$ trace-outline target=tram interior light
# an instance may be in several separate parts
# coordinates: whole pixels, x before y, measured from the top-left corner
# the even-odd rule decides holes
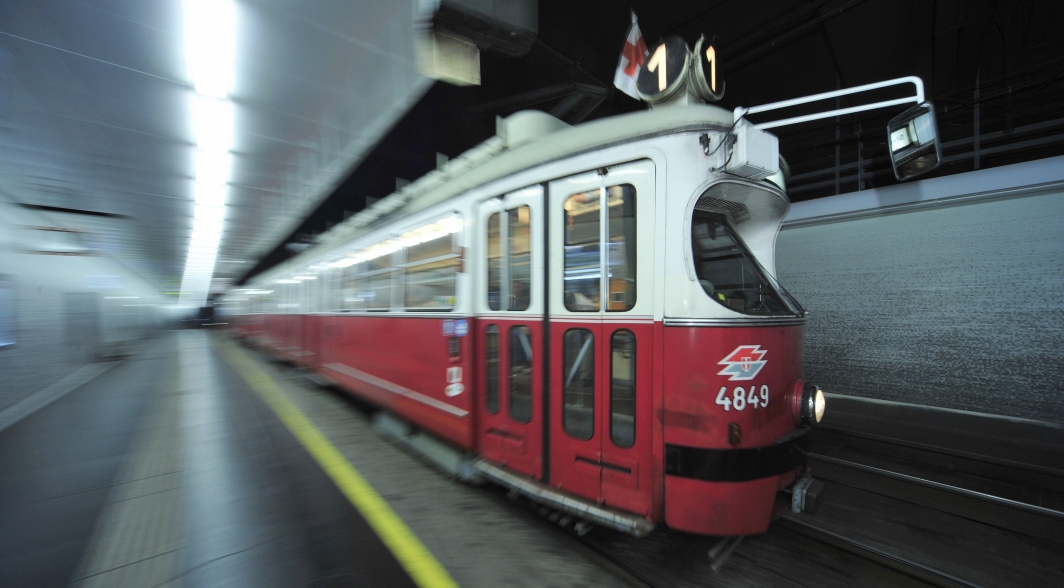
[[[402,234],[398,237],[372,245],[356,253],[349,254],[345,257],[328,264],[327,267],[338,269],[345,268],[365,261],[369,261],[395,252],[401,249],[419,244],[461,231],[463,224],[461,218],[457,216],[449,216],[432,223]]]
[[[907,180],[937,168],[941,160],[941,150],[938,137],[933,105],[927,101],[903,112],[888,123],[888,140],[891,158],[897,180]]]

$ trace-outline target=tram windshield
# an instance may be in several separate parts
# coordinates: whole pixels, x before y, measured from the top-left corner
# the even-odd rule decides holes
[[[699,282],[703,289],[715,302],[738,312],[756,315],[793,315],[802,313],[801,307],[775,281],[770,279],[750,253],[729,223],[724,214],[695,210],[692,222],[692,244],[694,263]]]

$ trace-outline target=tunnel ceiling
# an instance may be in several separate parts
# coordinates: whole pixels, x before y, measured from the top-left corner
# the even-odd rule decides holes
[[[722,107],[748,106],[906,75],[921,75],[936,106],[946,150],[941,175],[1064,153],[1064,38],[1059,35],[1064,5],[1050,1],[879,0],[725,1],[636,0],[632,2],[540,0],[538,39],[526,56],[482,53],[482,86],[458,87],[433,82],[416,74],[413,52],[415,2],[310,2],[295,0],[238,0],[237,73],[231,97],[237,111],[229,208],[215,276],[224,280],[244,278],[292,254],[286,243],[307,240],[395,189],[397,179],[413,180],[436,167],[437,153],[453,157],[493,134],[495,118],[529,107],[548,111],[572,123],[640,109],[644,106],[611,87],[613,73],[633,8],[649,44],[674,33],[693,45],[701,33],[715,40],[726,90]],[[55,224],[91,231],[102,248],[169,291],[178,288],[191,226],[194,143],[188,116],[192,91],[182,52],[182,22],[180,1],[100,0],[8,0],[0,4],[0,190],[7,198],[45,212]],[[780,129],[781,151],[792,167],[791,196],[795,201],[894,183],[884,145],[884,124],[894,111]]]
[[[750,106],[908,75],[921,76],[936,107],[944,148],[944,164],[932,175],[943,175],[1064,154],[1064,39],[1057,30],[1064,17],[1064,4],[1050,1],[878,0],[712,1],[638,0],[623,4],[605,0],[578,2],[540,0],[538,39],[526,57],[508,58],[489,51],[482,54],[482,86],[463,88],[437,83],[355,169],[343,183],[286,241],[306,241],[365,206],[366,199],[381,198],[394,190],[396,178],[414,179],[435,168],[437,152],[454,157],[494,133],[494,119],[525,108],[543,109],[572,123],[643,109],[644,105],[612,88],[612,78],[629,22],[629,6],[635,11],[648,45],[667,35],[681,35],[692,47],[701,34],[714,40],[726,88],[721,107]],[[841,119],[774,129],[793,172],[788,191],[794,202],[895,183],[886,148],[885,126],[899,109],[848,116]],[[281,244],[246,277],[291,256],[293,249]],[[977,119],[981,143],[973,141]]]
[[[55,225],[89,231],[96,245],[169,292],[179,288],[192,224],[195,143],[189,114],[193,93],[184,58],[182,3],[178,0],[6,0],[0,3],[0,189],[7,198],[42,211]],[[304,2],[297,0],[236,1],[235,74],[230,94],[235,116],[228,208],[215,276],[225,278],[241,274],[295,228],[430,85],[414,70],[412,2]]]

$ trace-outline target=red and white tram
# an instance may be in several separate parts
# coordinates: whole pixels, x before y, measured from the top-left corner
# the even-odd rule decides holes
[[[535,500],[598,524],[641,535],[660,524],[691,533],[731,536],[763,533],[777,512],[777,493],[793,484],[804,466],[804,435],[825,411],[822,392],[801,380],[804,310],[775,280],[775,239],[789,207],[775,137],[760,129],[911,102],[917,104],[888,125],[891,154],[899,180],[932,170],[941,159],[933,113],[918,78],[903,78],[734,112],[693,102],[692,96],[715,100],[711,47],[701,63],[701,40],[692,55],[680,39],[668,39],[655,50],[660,70],[640,74],[639,93],[649,102],[670,102],[652,110],[570,126],[542,112],[522,112],[500,120],[498,135],[331,230],[315,246],[225,296],[219,305],[237,334],[378,405],[450,450],[452,470],[464,477],[489,478]],[[901,84],[917,87],[912,97],[753,125],[745,115]],[[682,66],[665,68],[674,53]]]
[[[775,281],[774,240],[789,206],[780,175],[756,169],[745,177],[726,171],[730,149],[715,149],[736,126],[732,113],[714,106],[673,106],[569,127],[543,113],[522,112],[500,122],[500,135],[327,233],[318,245],[227,296],[223,303],[238,333],[296,362],[475,457],[478,473],[596,522],[640,534],[661,523],[690,533],[740,535],[764,532],[771,521],[776,494],[793,482],[803,463],[803,429],[823,408],[823,396],[800,380],[804,311]]]

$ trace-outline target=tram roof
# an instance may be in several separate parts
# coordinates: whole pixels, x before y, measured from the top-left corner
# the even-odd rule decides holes
[[[715,105],[685,105],[665,107],[606,118],[571,126],[545,113],[534,111],[521,111],[497,122],[497,134],[405,187],[386,197],[323,234],[317,245],[306,252],[327,249],[361,235],[402,214],[409,214],[447,200],[490,182],[533,167],[593,150],[655,136],[682,132],[731,127],[733,120],[733,113]]]

